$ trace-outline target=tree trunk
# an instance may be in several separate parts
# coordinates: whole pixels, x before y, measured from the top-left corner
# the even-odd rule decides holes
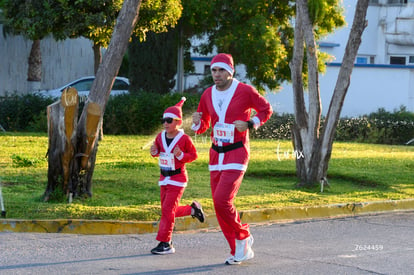
[[[98,69],[102,59],[101,50],[101,46],[98,44],[93,43],[94,63],[94,74],[96,75]],[[100,131],[99,136],[99,140],[102,140],[104,135],[103,132],[103,123],[101,123],[99,131]]]
[[[28,67],[27,80],[29,83],[29,92],[33,91],[38,90],[40,89],[40,85],[42,74],[42,63],[41,54],[40,41],[42,40],[35,40],[33,41],[28,61]]]
[[[76,123],[79,98],[73,94],[62,93],[62,99],[48,107],[49,137],[49,146],[48,153],[49,157],[48,184],[44,196],[45,202],[61,187],[62,193],[66,195],[71,203],[73,197],[83,195],[92,196],[92,180],[98,146],[98,134],[107,101],[127,47],[129,39],[137,22],[141,0],[126,0],[123,4],[109,46],[97,72],[84,108],[77,124]]]
[[[335,130],[339,120],[340,114],[350,82],[350,79],[354,64],[354,61],[357,55],[359,47],[361,43],[361,39],[363,32],[367,26],[366,15],[369,0],[359,0],[357,3],[353,24],[350,33],[345,51],[343,61],[339,72],[338,77],[328,111],[324,127],[322,143],[321,148],[322,160],[324,160],[321,164],[318,169],[326,174],[328,167],[328,163],[331,156],[333,142],[335,134]]]
[[[74,198],[80,195],[85,195],[92,198],[92,177],[95,165],[98,142],[98,131],[101,119],[103,114],[100,106],[94,102],[90,102],[83,111],[84,114],[86,110],[86,119],[80,120],[77,129],[77,137],[76,135],[77,142],[73,168],[71,172],[72,176],[72,189],[69,194],[69,201],[71,198],[71,193]]]
[[[102,59],[101,50],[101,46],[97,44],[94,43],[93,45],[94,61],[94,74],[96,75],[98,69]]]
[[[296,159],[296,163],[297,175],[300,186],[310,186],[318,183],[325,184],[327,176],[328,165],[331,155],[336,126],[338,122],[345,97],[347,91],[350,83],[350,76],[352,72],[354,62],[361,40],[362,33],[366,26],[366,22],[365,18],[369,0],[358,0],[353,24],[348,41],[338,79],[330,105],[322,133],[320,134],[321,101],[318,80],[317,51],[312,24],[309,18],[308,4],[306,0],[297,0],[296,4],[295,37],[293,57],[290,65],[292,74],[292,79],[294,95],[295,115],[296,118],[295,123],[292,127],[292,137],[294,149],[305,157]],[[303,83],[302,76],[304,52],[304,45],[306,45],[308,68],[309,114],[306,110],[303,97]]]

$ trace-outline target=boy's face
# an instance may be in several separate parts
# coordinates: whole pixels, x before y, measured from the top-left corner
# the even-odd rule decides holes
[[[169,133],[173,133],[177,131],[179,126],[180,126],[181,122],[181,120],[177,119],[170,118],[166,118],[164,119],[163,120],[163,126],[166,132]]]

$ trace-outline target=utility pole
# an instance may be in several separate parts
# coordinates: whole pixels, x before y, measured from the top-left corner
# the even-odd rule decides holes
[[[177,81],[177,92],[179,93],[183,93],[184,91],[184,49],[182,41],[183,33],[182,27],[179,24],[178,29],[179,27],[178,38],[178,44],[177,63],[177,73],[176,77]]]
[[[184,55],[183,50],[184,52],[183,46],[180,44],[178,48],[177,63],[177,92],[179,93],[183,93],[184,89]]]

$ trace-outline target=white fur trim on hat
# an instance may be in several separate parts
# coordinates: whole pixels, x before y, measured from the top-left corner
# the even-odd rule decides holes
[[[219,67],[224,69],[230,73],[232,76],[234,72],[234,71],[227,63],[221,62],[217,62],[212,64],[211,64],[210,68]]]
[[[163,118],[169,118],[178,119],[182,119],[176,115],[172,113],[164,113],[163,116]]]

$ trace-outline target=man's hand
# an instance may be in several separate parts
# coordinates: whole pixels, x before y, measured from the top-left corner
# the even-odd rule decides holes
[[[202,112],[194,112],[192,115],[192,122],[196,125],[200,124],[201,119],[202,115]]]
[[[178,147],[180,146],[176,146],[175,148],[174,146],[173,153],[177,158],[181,156],[182,152],[182,150]]]
[[[232,123],[234,124],[236,129],[240,132],[243,132],[247,130],[248,128],[248,123],[245,121],[237,120]]]
[[[155,155],[158,153],[158,149],[156,145],[155,146],[155,142],[154,141],[150,148],[150,154],[154,156]]]

